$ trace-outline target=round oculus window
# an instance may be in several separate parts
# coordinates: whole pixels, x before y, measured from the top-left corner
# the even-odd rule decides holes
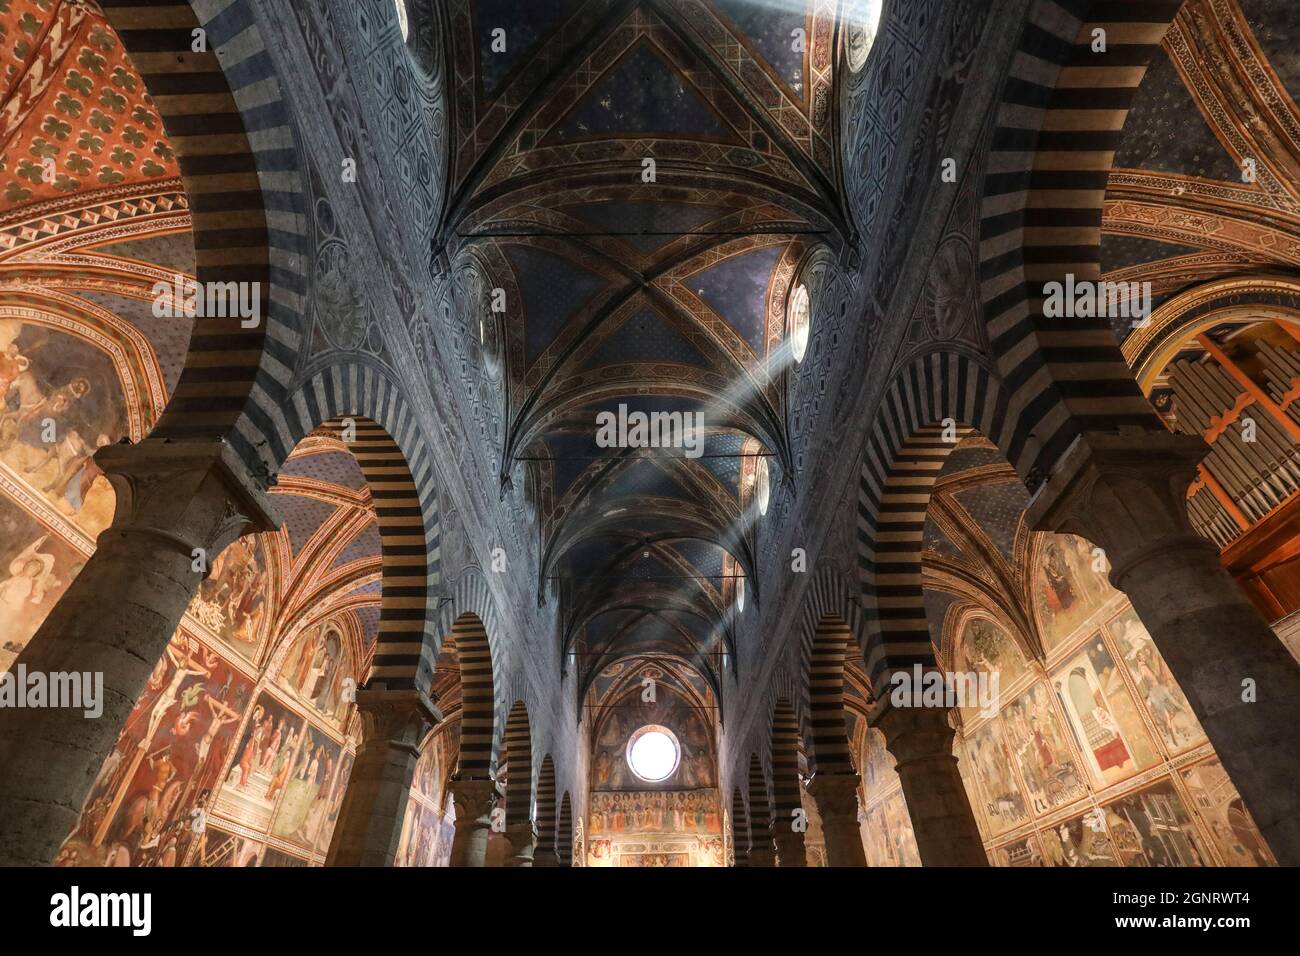
[[[632,734],[628,741],[626,753],[627,763],[634,774],[644,781],[653,783],[665,780],[673,774],[679,765],[681,753],[677,739],[669,728],[658,725],[646,725]]]

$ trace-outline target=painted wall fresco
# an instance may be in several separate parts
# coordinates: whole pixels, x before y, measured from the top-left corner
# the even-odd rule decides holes
[[[0,670],[9,668],[94,550],[94,538],[112,519],[115,501],[111,486],[91,458],[95,450],[128,434],[125,392],[136,384],[122,381],[110,355],[71,325],[64,331],[41,324],[0,318]]]
[[[970,615],[965,621],[954,654],[953,671],[998,675],[999,692],[1014,688],[1029,671],[1025,656],[1006,629],[999,623],[984,615]],[[961,708],[967,717],[973,717],[980,710],[976,705]]]
[[[67,586],[84,565],[87,555],[69,543],[7,496],[0,496],[0,671],[7,670],[37,630]]]
[[[448,781],[456,763],[460,732],[458,721],[453,720],[439,725],[426,740],[414,774],[395,865],[412,867],[449,866],[454,833],[455,813],[454,802],[448,788]]]
[[[1094,553],[1093,545],[1076,535],[1040,535],[1033,565],[1033,607],[1047,652],[1067,639],[1105,603],[1117,595],[1104,576],[1104,557]]]
[[[251,665],[235,647],[218,640],[187,618],[160,661],[94,785],[77,824],[59,853],[59,865],[215,866],[323,864],[340,809],[355,751],[355,741],[343,731],[351,712],[332,709],[326,714],[317,707],[319,682],[303,684],[316,695],[307,699],[294,682],[299,657],[285,653],[280,668]],[[312,627],[290,649],[311,643],[322,628]],[[334,619],[324,632],[342,639],[345,629]]]
[[[725,850],[722,834],[722,808],[716,784],[713,737],[701,711],[677,693],[661,689],[654,702],[643,701],[638,693],[631,693],[609,707],[595,733],[591,763],[586,825],[586,864],[590,866],[651,867],[724,866]],[[681,751],[677,769],[662,782],[650,783],[634,775],[626,759],[626,747],[634,731],[651,724],[668,727],[676,737]]]
[[[177,633],[156,666],[113,751],[100,770],[74,832],[65,843],[56,862],[63,865],[175,866],[182,861],[205,822],[203,817],[235,739],[235,730],[251,697],[254,683],[215,651],[182,629]]]
[[[246,660],[256,660],[269,629],[271,592],[266,549],[259,536],[246,536],[236,540],[214,560],[210,575],[202,582],[188,612],[195,620]]]
[[[954,750],[991,863],[1006,866],[1117,866],[1272,865],[1273,860],[1171,673],[1129,602],[1094,569],[1091,547],[1080,539],[1046,534],[1036,553],[1040,562],[1033,576],[1032,602],[1045,645],[1046,661],[1027,660],[1005,629],[976,615],[957,626],[949,661],[955,670],[999,668],[1003,693],[996,715],[964,707]],[[863,787],[862,835],[870,865],[907,865],[916,855],[897,775],[880,734],[869,729],[859,737]]]
[[[0,394],[4,394],[0,415],[0,460],[12,480],[41,498],[92,538],[112,520],[115,495],[90,456],[99,448],[128,435],[125,390],[135,386],[122,380],[111,358],[84,337],[37,324],[0,319]]]

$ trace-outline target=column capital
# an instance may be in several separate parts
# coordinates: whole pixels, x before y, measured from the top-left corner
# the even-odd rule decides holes
[[[859,775],[855,773],[815,773],[806,789],[813,798],[824,823],[829,819],[840,818],[850,818],[856,823],[859,804],[858,797]]]
[[[952,757],[955,730],[949,724],[947,710],[934,707],[899,707],[891,704],[885,697],[869,717],[868,724],[884,734],[887,749],[895,757],[900,771],[909,763],[919,760],[931,759],[937,756]]]
[[[509,844],[511,855],[507,865],[516,866],[530,866],[534,864],[535,847],[538,833],[536,825],[532,820],[507,825],[504,836]]]
[[[173,546],[187,556],[201,548],[212,558],[242,534],[275,530],[280,526],[263,483],[251,475],[230,444],[224,441],[174,441],[167,439],[146,439],[136,444],[124,443],[105,446],[95,453],[94,460],[115,490],[117,505],[112,525],[101,536],[107,538],[144,534]]]
[[[362,746],[385,745],[399,747],[418,755],[420,746],[429,731],[442,720],[442,715],[427,695],[419,690],[391,690],[384,688],[362,688],[357,690],[355,702],[362,725],[363,739]]]
[[[494,780],[487,778],[461,778],[453,777],[449,784],[453,795],[458,821],[480,821],[485,825],[490,825],[490,814],[502,796]]]
[[[1115,432],[1090,431],[1079,434],[1061,457],[1052,476],[1034,493],[1027,510],[1027,522],[1036,530],[1076,534],[1102,547],[1111,566],[1111,582],[1122,589],[1122,581],[1140,564],[1175,550],[1193,549],[1218,554],[1214,545],[1195,532],[1187,515],[1186,492],[1197,473],[1197,466],[1210,449],[1201,437],[1123,427]]]

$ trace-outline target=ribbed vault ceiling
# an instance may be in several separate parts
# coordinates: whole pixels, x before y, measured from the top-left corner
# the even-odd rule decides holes
[[[835,181],[831,128],[833,5],[801,0],[600,0],[528,3],[460,0],[450,5],[454,142],[448,211],[438,251],[452,264],[462,307],[479,310],[484,361],[501,374],[501,481],[526,480],[540,517],[542,597],[560,595],[564,654],[576,654],[587,679],[629,652],[677,656],[715,677],[743,576],[755,602],[756,492],[765,478],[775,488],[791,472],[787,398],[793,363],[786,340],[786,295],[811,255],[834,256],[847,238]],[[700,457],[688,457],[679,449],[598,446],[597,415],[622,405],[630,411],[699,413],[705,426]]]

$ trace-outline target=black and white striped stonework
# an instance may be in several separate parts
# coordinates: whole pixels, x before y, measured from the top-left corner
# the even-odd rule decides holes
[[[557,816],[556,793],[556,781],[554,765],[551,755],[547,754],[543,759],[538,775],[537,786],[537,805],[536,818],[538,833],[536,856],[540,858],[547,853],[554,855],[556,848],[556,826]]]
[[[465,613],[460,616],[452,626],[451,638],[456,649],[460,670],[462,698],[460,753],[456,778],[463,780],[488,779],[495,759],[495,703],[492,656],[485,626],[477,614]]]
[[[777,826],[790,826],[794,817],[794,812],[802,808],[800,787],[798,757],[800,745],[799,726],[792,704],[783,698],[776,702],[773,714],[771,739],[772,755],[772,788],[775,822]]]
[[[751,849],[756,846],[770,846],[770,829],[772,814],[770,793],[762,766],[757,754],[751,754],[748,773],[748,814],[751,836]]]
[[[860,477],[858,511],[859,568],[863,595],[864,627],[867,633],[866,669],[876,696],[886,693],[891,672],[911,669],[913,665],[935,666],[921,583],[921,554],[925,517],[932,489],[948,453],[974,428],[1005,451],[1010,439],[1006,400],[992,372],[965,355],[934,352],[901,369],[885,393],[870,437]],[[952,422],[945,434],[945,420]]]
[[[1154,430],[1163,427],[1136,385],[1106,318],[1046,318],[1043,314],[1044,286],[1073,274],[1078,281],[1099,281],[1103,204],[1109,172],[1135,92],[1182,0],[1039,0],[1033,6],[999,106],[983,189],[980,230],[981,292],[988,332],[1014,423],[1006,453],[1020,475],[1046,475],[1079,432],[1133,426]],[[1105,53],[1092,50],[1097,29],[1105,32]]]
[[[749,853],[752,839],[749,820],[744,799],[740,787],[733,787],[731,806],[731,820],[734,867],[747,867],[749,863]]]
[[[847,737],[844,704],[844,667],[846,654],[857,645],[845,620],[837,615],[828,615],[817,623],[809,660],[809,703],[813,754],[810,758],[810,772],[852,774],[854,770]]]
[[[463,569],[455,583],[449,601],[443,601],[435,626],[436,634],[457,637],[466,633],[465,622],[471,620],[477,622],[468,650],[462,650],[460,642],[456,643],[466,709],[471,706],[469,680],[473,682],[474,695],[472,727],[477,739],[487,739],[486,759],[482,754],[475,754],[473,776],[486,778],[498,761],[502,741],[495,736],[495,727],[506,725],[508,701],[516,698],[505,695],[508,689],[496,677],[509,672],[505,649],[500,639],[501,629],[496,605],[486,578],[477,567]],[[461,768],[463,774],[467,767],[462,749]],[[466,673],[471,664],[473,673],[467,678]]]
[[[439,514],[432,462],[423,433],[395,386],[368,366],[347,365],[327,368],[302,385],[274,414],[274,463],[278,466],[301,439],[325,422],[337,435],[349,421],[355,430],[355,442],[349,443],[370,488],[380,532],[384,573],[379,632],[369,685],[429,691],[443,629],[439,628],[440,539]]]
[[[250,0],[196,0],[192,3],[101,0],[100,4],[155,101],[177,158],[192,214],[197,280],[201,283],[258,283],[260,324],[246,330],[238,317],[202,317],[195,319],[186,364],[168,406],[151,434],[161,439],[227,439],[255,475],[266,468],[257,449],[267,441],[274,410],[284,402],[301,336],[305,281],[303,197],[291,129],[271,58],[262,42]],[[196,30],[203,29],[206,51],[194,52]]]
[[[505,724],[503,753],[505,761],[506,791],[506,825],[526,824],[530,819],[532,796],[532,746],[529,720],[525,703],[521,700],[516,702],[511,709]]]

